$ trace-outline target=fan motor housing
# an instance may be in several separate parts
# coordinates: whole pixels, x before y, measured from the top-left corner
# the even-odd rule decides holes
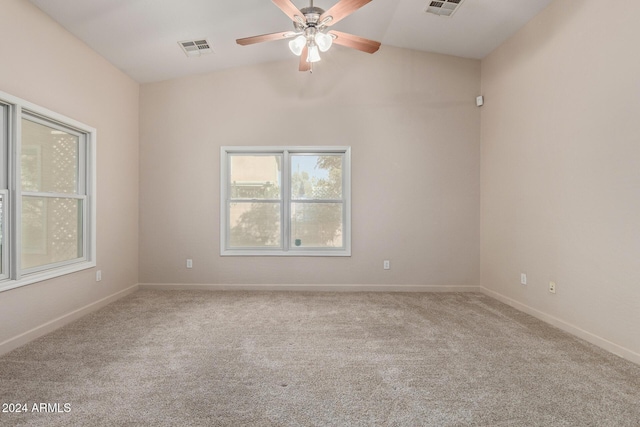
[[[322,8],[315,7],[307,7],[300,10],[306,18],[307,25],[316,25],[319,20],[321,15],[325,12]]]

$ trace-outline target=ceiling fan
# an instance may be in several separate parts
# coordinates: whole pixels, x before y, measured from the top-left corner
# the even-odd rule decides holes
[[[340,0],[327,11],[313,5],[313,0],[309,0],[311,5],[300,10],[289,0],[271,0],[293,21],[294,31],[290,31],[267,34],[239,39],[235,41],[242,46],[270,41],[293,38],[289,43],[290,50],[300,58],[299,71],[312,71],[313,63],[320,61],[320,52],[327,52],[333,43],[369,53],[375,53],[379,48],[381,43],[350,34],[328,29],[332,26],[372,0]]]

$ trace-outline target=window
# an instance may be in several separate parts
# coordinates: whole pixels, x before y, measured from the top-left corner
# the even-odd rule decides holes
[[[0,156],[2,171],[0,178],[0,290],[5,290],[77,271],[95,266],[95,129],[22,100],[0,92],[0,124],[2,148]]]
[[[221,147],[221,255],[332,256],[350,256],[350,149],[346,147]]]

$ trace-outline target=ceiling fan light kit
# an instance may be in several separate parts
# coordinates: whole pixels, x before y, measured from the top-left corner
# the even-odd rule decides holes
[[[333,41],[333,37],[330,35],[323,33],[319,32],[315,34],[314,40],[320,51],[324,53],[328,51],[332,45]]]
[[[311,63],[320,61],[321,59],[319,53],[328,51],[333,42],[333,37],[327,34],[318,31],[313,27],[309,27],[305,29],[305,34],[297,36],[295,39],[289,42],[289,49],[297,56],[301,56],[305,45],[307,46],[308,50],[306,61]]]
[[[301,55],[304,47],[307,43],[307,40],[305,36],[301,35],[292,40],[289,43],[289,47],[292,52],[297,56]]]
[[[305,62],[312,63],[318,62],[322,59],[321,58],[319,54],[319,50],[317,46],[312,46],[308,48],[308,54]]]
[[[291,52],[300,57],[299,71],[312,71],[312,64],[321,60],[320,54],[328,51],[334,43],[369,53],[374,53],[379,49],[380,43],[375,41],[328,29],[333,25],[363,6],[373,0],[340,0],[327,11],[313,6],[313,0],[311,0],[310,6],[300,10],[289,0],[271,0],[292,20],[295,31],[267,34],[235,40],[237,43],[244,46],[257,43],[294,37],[288,44]]]

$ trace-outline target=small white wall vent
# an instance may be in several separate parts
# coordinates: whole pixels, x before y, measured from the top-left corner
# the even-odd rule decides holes
[[[204,54],[213,53],[213,51],[210,45],[206,39],[201,39],[197,40],[182,41],[178,42],[184,52],[188,57],[192,57],[199,56]]]
[[[444,16],[451,17],[463,2],[465,0],[438,0],[436,1],[430,1],[425,10],[426,13],[431,13],[440,16]]]

